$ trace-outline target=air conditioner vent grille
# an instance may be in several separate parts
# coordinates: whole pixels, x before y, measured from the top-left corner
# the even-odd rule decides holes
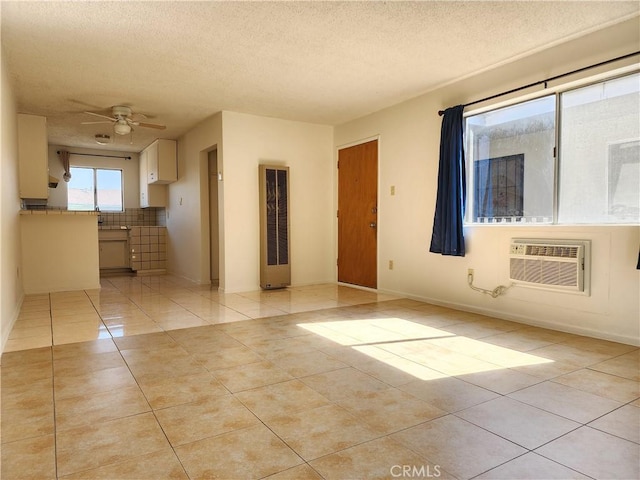
[[[589,256],[590,242],[581,240],[521,239],[512,239],[510,249],[509,277],[515,283],[521,285],[548,289],[588,293],[589,278],[587,269]]]
[[[550,257],[571,258],[578,258],[578,246],[567,246],[545,245],[527,245],[526,250],[526,255]]]

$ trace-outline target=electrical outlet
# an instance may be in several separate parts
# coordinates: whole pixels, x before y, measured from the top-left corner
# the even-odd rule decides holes
[[[394,264],[393,260],[389,260],[388,265],[389,270],[393,270],[394,266]]]
[[[394,196],[395,194],[395,186],[391,186],[390,189],[390,195]]]
[[[470,268],[468,270],[468,274],[467,272],[468,276],[469,276],[473,277],[474,273],[474,269]]]

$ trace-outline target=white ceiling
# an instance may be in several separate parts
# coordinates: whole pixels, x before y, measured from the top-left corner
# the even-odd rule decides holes
[[[105,110],[114,105],[128,105],[149,116],[148,122],[167,124],[166,131],[137,128],[131,145],[128,137],[118,137],[109,150],[139,151],[157,137],[176,138],[220,109],[323,124],[339,124],[419,95],[438,86],[509,61],[637,15],[640,8],[639,1],[522,1],[322,2],[318,1],[262,2],[100,2],[1,2],[3,54],[17,94],[19,112],[48,116],[50,144],[96,148],[95,133],[111,133],[109,125],[85,126],[79,123],[95,119],[81,112]]]

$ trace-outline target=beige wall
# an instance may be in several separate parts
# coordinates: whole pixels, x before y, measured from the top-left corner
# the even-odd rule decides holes
[[[0,173],[0,350],[1,354],[14,323],[17,318],[23,297],[22,276],[20,265],[21,253],[19,219],[20,203],[18,189],[17,132],[16,103],[9,76],[2,57],[0,61],[1,79],[0,154],[2,155]]]
[[[332,208],[332,127],[289,121],[230,112],[221,112],[200,124],[178,140],[178,182],[169,185],[169,206],[167,213],[169,272],[205,284],[210,281],[208,152],[217,147],[218,169],[224,178],[218,185],[220,270],[220,288],[228,293],[259,289],[258,165],[264,162],[291,166],[291,235],[292,281],[296,285],[332,281],[333,235]]]
[[[386,291],[500,317],[631,343],[640,344],[639,322],[640,286],[636,265],[640,235],[638,226],[593,226],[575,227],[557,226],[537,227],[467,226],[465,230],[468,255],[464,258],[439,256],[428,252],[432,229],[437,183],[439,139],[441,120],[436,113],[440,109],[469,101],[637,50],[640,42],[636,19],[536,54],[518,61],[447,86],[406,102],[335,128],[335,148],[380,134],[379,187],[379,289]],[[519,287],[496,299],[470,290],[467,285],[466,269],[474,267],[476,286],[492,289],[499,284],[508,283],[508,247],[511,237],[536,237],[590,239],[592,243],[592,293],[589,297],[536,290]],[[394,260],[394,270],[386,269],[389,260]],[[390,196],[390,186],[396,186],[396,196]]]
[[[226,271],[225,276],[225,291],[234,292],[259,289],[259,240],[258,164],[286,165],[290,167],[290,213],[291,233],[290,240],[292,285],[301,285],[333,281],[334,250],[333,207],[331,186],[333,173],[332,146],[333,129],[329,126],[290,121],[231,112],[223,112],[224,192],[225,217],[224,226]]]
[[[20,228],[22,239],[22,256],[24,291],[28,294],[33,294],[75,290],[96,289],[100,288],[99,275],[97,215],[64,215],[59,214],[48,214],[20,215]]]
[[[168,234],[167,252],[169,272],[198,283],[206,284],[210,282],[210,269],[208,169],[208,152],[217,147],[219,169],[223,167],[222,140],[222,113],[218,113],[202,122],[180,138],[177,143],[178,157],[178,181],[169,185],[169,199],[166,211],[166,222]],[[222,286],[224,275],[224,258],[220,258],[220,281]],[[224,182],[219,186],[219,199],[223,193]],[[224,252],[224,244],[220,239],[220,250]],[[220,223],[224,217],[220,212]]]
[[[97,168],[114,168],[123,170],[124,196],[124,208],[140,208],[139,187],[139,153],[110,151],[75,147],[68,147],[53,145],[49,145],[48,149],[49,159],[49,174],[59,180],[57,188],[49,190],[48,206],[67,207],[67,184],[63,179],[64,168],[58,154],[56,152],[60,150],[68,150],[75,153],[83,153],[97,155],[131,156],[132,160],[126,160],[122,158],[116,158],[70,155],[70,165]]]

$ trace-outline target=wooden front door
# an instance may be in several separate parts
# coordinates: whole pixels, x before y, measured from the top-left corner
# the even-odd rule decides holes
[[[377,289],[377,192],[378,140],[372,141],[339,150],[338,177],[338,281]]]

